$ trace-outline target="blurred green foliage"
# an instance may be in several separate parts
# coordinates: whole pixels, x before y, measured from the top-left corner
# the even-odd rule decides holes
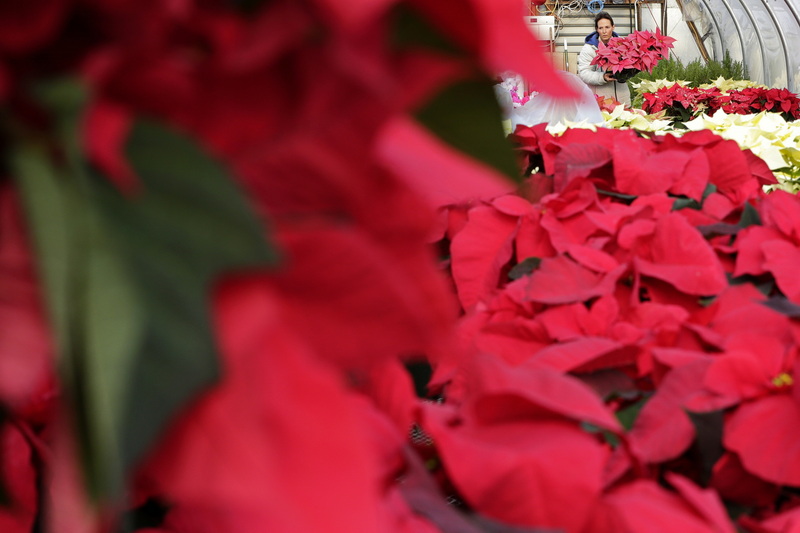
[[[721,61],[712,60],[706,63],[700,59],[696,59],[685,65],[679,58],[672,58],[660,61],[654,68],[652,73],[641,72],[631,81],[667,79],[672,80],[686,80],[690,86],[696,87],[702,84],[709,83],[720,77],[727,79],[743,80],[748,78],[746,70],[741,62],[732,60],[730,56],[726,51],[725,58]]]

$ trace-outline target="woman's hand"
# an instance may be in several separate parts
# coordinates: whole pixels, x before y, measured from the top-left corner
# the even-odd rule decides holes
[[[613,74],[609,72],[605,72],[603,76],[604,81],[608,82],[615,81],[615,78]]]

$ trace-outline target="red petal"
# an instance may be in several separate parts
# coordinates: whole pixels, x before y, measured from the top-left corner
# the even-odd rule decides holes
[[[746,524],[747,530],[756,533],[797,533],[800,526],[800,507],[795,507],[784,512],[777,514],[766,519],[759,523],[754,524],[755,520],[749,519],[749,517],[743,517],[742,524]]]
[[[33,465],[33,460],[30,446],[26,439],[16,427],[6,423],[0,429],[0,468],[4,493],[10,503],[6,505],[0,506],[0,530],[4,533],[28,533],[32,531],[38,508],[37,473]]]
[[[787,241],[781,240],[774,240],[761,243],[761,249],[765,257],[764,266],[765,269],[773,274],[776,283],[786,297],[795,302],[800,302],[800,276],[797,275],[797,265],[800,260],[800,249],[796,246]]]
[[[549,233],[541,224],[541,214],[537,211],[521,218],[516,240],[515,241],[516,256],[518,262],[530,257],[534,257],[541,258],[554,256],[556,252],[551,243]]]
[[[531,354],[548,345],[552,340],[539,322],[521,317],[515,317],[506,321],[488,324],[476,335],[475,344],[482,351],[499,356],[511,364],[518,364],[529,358]],[[467,321],[461,321],[463,325]]]
[[[767,227],[755,225],[744,228],[738,233],[735,244],[737,252],[735,268],[733,275],[737,277],[746,274],[757,276],[766,272],[764,265],[766,260],[761,245],[766,242],[774,240],[783,240],[783,236],[777,230]]]
[[[718,495],[712,490],[702,489],[698,487],[685,478],[673,473],[666,473],[667,480],[693,509],[698,514],[704,518],[709,524],[713,526],[713,531],[720,533],[735,533],[735,528],[730,519]]]
[[[30,403],[40,400],[36,397],[44,390],[51,391],[53,371],[51,365],[53,346],[42,300],[43,296],[39,287],[26,229],[23,223],[23,215],[15,192],[7,183],[0,187],[0,296],[0,388],[0,400],[13,410],[27,409]]]
[[[793,337],[791,331],[792,320],[788,317],[763,305],[767,297],[752,284],[746,283],[729,287],[719,296],[708,310],[712,312],[709,325],[715,332],[724,336],[726,343],[730,343],[732,338],[737,336],[744,332],[754,331],[761,335],[774,337],[784,343],[790,342]]]
[[[552,304],[559,304],[585,301],[595,297],[611,294],[617,281],[627,267],[622,265],[610,273],[598,274],[587,269],[566,257],[562,255],[554,258],[546,258],[542,260],[540,267],[529,276],[517,280],[507,287],[510,296],[520,302],[531,301]]]
[[[589,311],[583,303],[577,303],[575,304],[554,306],[544,310],[536,316],[537,321],[544,327],[548,334],[553,340],[560,341],[574,340],[577,338],[582,338],[586,336],[588,332],[583,328],[584,323],[588,321]],[[589,336],[602,336],[606,329],[602,331],[593,332],[594,334]]]
[[[695,149],[689,153],[689,158],[683,170],[679,171],[669,192],[675,195],[683,195],[696,200],[699,202],[702,198],[708,184],[711,170],[708,158],[703,149]]]
[[[714,251],[698,231],[694,228],[679,214],[673,213],[658,220],[650,245],[650,257],[636,257],[633,262],[640,273],[666,281],[685,293],[693,295],[715,295],[727,286],[727,279],[723,268]]]
[[[618,521],[607,533],[628,532],[671,533],[678,531],[685,533],[715,533],[733,531],[731,524],[726,524],[723,530],[718,529],[718,524],[710,523],[681,497],[662,488],[651,480],[638,480],[624,485],[610,493],[604,500],[614,511]]]
[[[697,391],[701,390],[704,377],[709,361],[699,360],[671,370],[664,379],[654,395],[643,407],[629,434],[632,449],[638,458],[648,463],[658,463],[677,457],[688,448],[692,441],[695,433],[693,425],[684,410],[684,403]]]
[[[619,267],[619,262],[610,255],[602,251],[586,246],[571,244],[566,247],[567,254],[578,263],[591,270],[600,273],[610,273]]]
[[[475,511],[506,523],[524,526],[550,527],[571,531],[581,531],[600,492],[602,470],[608,451],[595,440],[593,436],[579,429],[573,422],[559,421],[499,424],[490,426],[466,427],[449,427],[432,413],[426,419],[425,427],[432,435],[441,454],[446,470],[459,492]]]
[[[535,366],[543,366],[564,371],[571,371],[617,351],[624,347],[621,343],[607,338],[600,337],[596,338],[588,337],[582,337],[569,342],[558,343],[552,344],[536,352],[528,357],[529,364]]]
[[[718,142],[707,145],[705,153],[709,160],[709,167],[711,171],[710,182],[717,186],[717,190],[731,199],[735,204],[740,205],[756,191],[761,188],[759,182],[755,179],[750,171],[747,157],[743,154],[742,150],[735,141],[723,140]]]
[[[737,453],[746,469],[750,472],[768,481],[782,485],[800,485],[800,406],[790,395],[780,394],[765,397],[742,405],[736,410],[726,424],[723,438],[725,447]]]
[[[407,241],[396,236],[380,242],[357,226],[310,225],[291,228],[279,233],[280,247],[285,250],[287,263],[292,266],[270,276],[285,298],[287,320],[304,339],[333,362],[347,366],[366,367],[383,359],[411,353],[425,353],[447,336],[455,318],[456,304],[429,251],[413,239]]]
[[[492,207],[480,206],[469,210],[467,224],[454,238],[451,247],[451,267],[459,298],[464,309],[470,309],[479,302],[484,301],[501,283],[500,273],[504,265],[511,259],[514,239],[518,223],[518,218],[502,214]]]
[[[371,22],[383,12],[396,3],[396,0],[354,0],[346,2],[338,2],[335,0],[318,0],[318,3],[329,12],[334,24],[339,25],[350,31],[355,31],[360,26]]]
[[[656,152],[654,143],[634,136],[618,136],[614,148],[614,176],[617,192],[634,195],[642,195],[665,192],[672,186],[676,176],[681,175],[690,157],[683,151],[673,150],[662,152]]]
[[[474,406],[477,419],[481,424],[507,422],[518,420],[531,419],[531,415],[536,415],[537,411],[534,407],[580,421],[585,421],[606,429],[617,432],[621,431],[621,426],[599,398],[592,390],[577,379],[547,368],[530,366],[512,367],[490,356],[484,356],[476,361],[470,375],[474,376],[473,395],[477,396]]]
[[[138,179],[125,156],[124,146],[132,124],[132,117],[130,112],[119,106],[106,102],[95,102],[88,110],[84,127],[85,145],[88,157],[121,191],[128,193],[136,192],[140,185]]]
[[[54,39],[66,15],[69,4],[66,0],[39,0],[23,4],[11,4],[3,7],[0,17],[0,48],[4,55],[20,54],[36,48],[49,40]]]
[[[733,353],[720,356],[714,360],[708,371],[705,382],[708,389],[719,394],[735,398],[739,401],[759,396],[768,392],[770,380],[777,374],[768,375],[764,367],[753,354],[745,353]]]
[[[797,196],[779,189],[768,195],[764,199],[761,204],[761,213],[764,226],[777,229],[796,243],[800,236],[800,203]]]
[[[383,164],[425,198],[433,208],[479,199],[487,199],[511,192],[514,188],[513,183],[486,165],[445,144],[417,124],[407,119],[398,118],[387,123],[376,142],[376,152]]]
[[[779,495],[781,488],[777,485],[768,483],[744,470],[737,455],[730,452],[726,452],[715,464],[709,486],[717,491],[720,496],[726,500],[749,506],[762,507],[771,505]]]
[[[573,179],[589,177],[595,169],[600,169],[612,160],[611,152],[603,145],[592,143],[565,145],[555,157],[554,173],[555,189],[559,191],[564,189]]]
[[[378,523],[379,492],[378,479],[379,467],[378,454],[370,442],[361,403],[348,393],[332,369],[316,360],[306,344],[281,321],[279,302],[263,282],[242,280],[224,285],[217,294],[214,310],[225,364],[225,380],[192,406],[171,429],[148,462],[147,477],[163,490],[165,499],[179,504],[237,511],[220,518],[228,523],[220,530],[241,532],[286,531],[329,531],[334,532],[375,531]],[[314,501],[314,513],[307,512],[308,501]]]

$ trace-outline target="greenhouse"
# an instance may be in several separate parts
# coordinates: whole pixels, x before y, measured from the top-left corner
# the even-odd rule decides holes
[[[565,43],[571,66],[575,64],[573,54],[569,54],[569,46],[582,44],[582,35],[578,42],[574,41],[575,29],[585,25],[591,30],[592,16],[603,9],[619,20],[622,32],[660,28],[662,32],[678,39],[673,53],[685,63],[698,59],[721,61],[727,53],[735,61],[741,62],[753,81],[773,87],[784,87],[796,93],[800,84],[800,60],[794,52],[800,45],[800,8],[792,1],[760,0],[756,1],[724,0],[678,0],[584,1],[576,0],[571,2],[563,1],[533,2],[526,13],[529,22],[538,35],[546,39],[552,36],[552,50],[563,54]]]
[[[3,3],[0,27],[0,533],[800,533],[800,28],[800,3],[777,0],[34,0]]]

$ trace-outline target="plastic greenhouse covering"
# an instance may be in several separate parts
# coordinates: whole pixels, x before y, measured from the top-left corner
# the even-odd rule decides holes
[[[727,51],[733,59],[742,62],[752,80],[774,87],[785,87],[796,93],[800,84],[800,55],[796,54],[800,46],[800,2],[791,0],[683,0],[683,19],[694,22],[700,33],[706,48],[713,58],[720,59]]]

